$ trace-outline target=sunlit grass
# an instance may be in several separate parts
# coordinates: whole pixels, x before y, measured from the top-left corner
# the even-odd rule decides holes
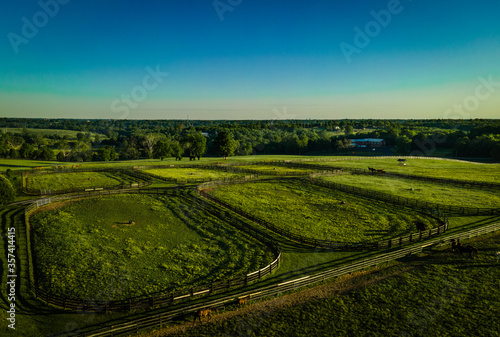
[[[273,255],[267,247],[221,220],[212,216],[204,210],[198,209],[175,195],[155,196],[142,194],[92,198],[69,202],[58,208],[36,213],[30,218],[34,233],[33,245],[38,274],[37,279],[39,287],[56,294],[76,298],[92,298],[117,299],[156,293],[162,291],[178,290],[190,286],[205,284],[255,270],[273,260]]]
[[[491,208],[495,208],[500,207],[500,194],[498,190],[490,190],[483,188],[455,185],[437,183],[411,179],[407,179],[377,175],[358,175],[344,174],[335,176],[319,177],[323,180],[362,188],[387,193],[398,196],[420,200],[421,201],[456,206]]]
[[[291,232],[313,238],[345,242],[373,241],[407,234],[417,231],[413,221],[421,220],[430,228],[437,225],[435,220],[407,209],[402,209],[356,197],[348,194],[317,186],[304,182],[289,182],[278,181],[274,182],[259,182],[217,187],[211,193],[215,196],[232,205],[251,214],[255,215]]]

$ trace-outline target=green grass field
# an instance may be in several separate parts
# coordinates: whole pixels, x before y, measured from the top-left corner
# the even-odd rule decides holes
[[[341,242],[352,242],[375,241],[408,234],[417,231],[412,221],[422,220],[429,229],[437,225],[436,221],[409,210],[402,210],[398,208],[358,198],[348,194],[313,185],[306,182],[276,182],[262,182],[223,186],[214,189],[211,193],[222,200],[294,233],[313,238],[331,240]]]
[[[84,199],[67,203],[58,208],[36,213],[30,219],[34,232],[34,252],[38,271],[37,278],[39,286],[56,294],[77,298],[119,299],[181,289],[251,272],[272,261],[273,255],[265,246],[221,220],[210,215],[205,211],[194,207],[176,195],[144,195],[140,194]],[[127,224],[131,218],[136,222],[131,225]]]
[[[134,181],[130,177],[124,176],[118,173],[102,172],[72,172],[70,173],[38,174],[29,175],[26,179],[27,189],[36,191],[43,189],[59,190],[74,189],[81,189],[101,187],[121,185],[122,184],[129,184]]]
[[[377,175],[369,175],[343,174],[341,175],[320,177],[322,180],[334,182],[387,193],[394,195],[430,202],[455,206],[470,207],[495,208],[500,207],[500,193],[496,190],[491,190],[455,185],[433,183],[424,181]]]
[[[472,242],[479,250],[479,259],[471,259],[467,256],[461,256],[448,250],[435,253],[429,256],[414,257],[372,274],[364,275],[333,285],[328,296],[318,293],[320,299],[316,299],[312,296],[300,303],[281,308],[277,301],[275,310],[272,304],[226,320],[215,320],[211,323],[200,324],[183,332],[177,332],[175,336],[206,336],[239,335],[242,330],[249,336],[428,336],[498,336],[498,305],[500,298],[500,290],[498,286],[498,272],[499,264],[493,255],[500,245],[500,235],[496,234],[487,240]],[[162,334],[152,333],[145,336],[165,336]],[[349,291],[350,286],[356,287]]]
[[[293,167],[266,165],[242,165],[234,167],[238,170],[238,168],[254,172],[254,173],[258,174],[285,175],[289,175],[309,173],[309,174],[314,172],[314,170]]]
[[[166,168],[164,169],[152,169],[144,170],[144,172],[165,178],[177,180],[181,181],[185,181],[201,179],[206,180],[214,180],[228,178],[233,178],[239,176],[245,176],[237,173],[228,172],[221,170],[198,169],[196,168]]]
[[[365,159],[361,157],[355,157],[350,160],[341,159],[333,161],[313,161],[305,163],[323,165],[329,167],[339,167],[367,169],[371,167],[378,169],[383,169],[388,172],[409,174],[439,178],[455,179],[469,181],[479,181],[500,183],[500,164],[487,164],[446,160],[430,159],[408,159],[406,166],[400,166],[396,158],[386,159]]]

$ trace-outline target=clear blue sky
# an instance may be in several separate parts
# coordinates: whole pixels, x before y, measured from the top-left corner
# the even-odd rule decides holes
[[[0,3],[0,117],[63,117],[67,118],[192,119],[365,118],[500,118],[500,68],[500,2],[489,0],[477,2],[460,0],[448,1],[410,0],[392,1],[344,1],[176,0],[123,1],[113,0],[69,0],[9,1]],[[494,82],[487,88],[479,78]],[[377,23],[373,13],[381,15]]]

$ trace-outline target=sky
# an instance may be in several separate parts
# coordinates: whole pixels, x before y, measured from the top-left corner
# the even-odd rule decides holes
[[[462,118],[500,118],[500,2],[496,0],[468,1],[391,0],[387,1],[249,0],[146,0],[139,1],[99,0],[7,0],[0,3],[0,117],[108,119],[393,119]]]

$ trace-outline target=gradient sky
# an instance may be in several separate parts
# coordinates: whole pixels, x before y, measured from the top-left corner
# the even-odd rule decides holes
[[[242,0],[145,0],[141,1],[95,0],[43,0],[39,1],[10,0],[0,3],[0,117],[140,119],[260,119],[427,118],[500,118],[500,1],[490,0],[477,2],[460,0],[448,1],[411,0],[392,1]],[[383,25],[375,21],[373,13],[392,13],[390,18],[381,14]],[[341,46],[358,48],[347,58]],[[356,37],[358,30],[365,34],[367,28],[372,29],[365,40]],[[163,75],[156,78],[148,74],[155,68]],[[493,82],[488,87],[483,81]]]

